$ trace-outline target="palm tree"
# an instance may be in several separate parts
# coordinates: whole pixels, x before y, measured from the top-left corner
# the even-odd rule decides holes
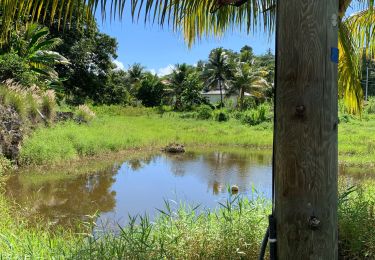
[[[227,54],[223,48],[218,48],[213,50],[210,54],[209,59],[204,69],[202,76],[206,82],[206,88],[220,90],[221,102],[220,106],[223,107],[223,90],[229,89],[231,82],[233,78],[233,65],[230,60]]]
[[[136,63],[129,67],[129,68],[127,72],[127,78],[129,82],[130,87],[129,92],[134,96],[137,94],[141,84],[141,82],[145,77],[145,69],[141,64],[137,63]]]
[[[231,88],[229,93],[233,93],[235,92],[239,93],[239,106],[242,111],[243,107],[243,103],[246,91],[257,98],[261,98],[265,97],[265,94],[270,87],[270,86],[265,78],[268,74],[267,71],[261,70],[257,68],[252,64],[241,62],[238,63],[234,76],[234,80]]]
[[[192,71],[190,67],[185,63],[181,64],[176,64],[173,69],[172,73],[170,74],[169,78],[170,86],[171,84],[173,90],[173,94],[175,98],[175,109],[179,110],[183,107],[182,106],[181,96],[184,90],[184,83],[188,76]]]
[[[11,46],[12,49],[29,64],[31,69],[39,74],[44,75],[49,82],[55,82],[58,78],[58,74],[55,70],[54,67],[59,64],[67,65],[69,62],[66,58],[57,52],[51,51],[57,46],[62,43],[62,40],[58,38],[54,38],[48,39],[49,31],[48,27],[42,27],[37,24],[32,24],[27,27],[25,31],[18,35],[22,36],[14,40]]]
[[[221,35],[230,29],[243,28],[250,32],[260,27],[271,33],[275,30],[276,4],[277,0],[165,0],[163,1],[147,1],[147,5],[145,15],[145,20],[153,18],[157,19],[159,24],[169,24],[176,30],[182,30],[185,38],[188,44],[192,45],[196,40],[200,40],[203,36],[214,35]],[[339,33],[339,49],[340,53],[339,66],[339,95],[344,99],[349,110],[353,113],[360,112],[363,99],[363,93],[360,82],[361,61],[362,55],[367,55],[374,59],[375,51],[375,32],[374,28],[375,14],[373,10],[375,4],[375,0],[339,0],[338,24],[340,28]],[[134,14],[138,14],[140,9],[145,5],[143,1],[135,1],[132,9]],[[346,16],[349,6],[353,6],[360,11],[349,16]]]
[[[202,36],[215,35],[221,35],[230,29],[245,27],[248,33],[260,27],[270,32],[275,29],[276,5],[277,0],[157,0],[150,0],[146,1],[131,1],[131,11],[133,18],[140,19],[141,9],[145,8],[144,16],[146,20],[157,21],[160,25],[167,24],[176,30],[183,30],[185,40],[191,45]],[[373,24],[375,15],[373,11],[375,0],[339,0],[339,10],[338,23],[340,27],[340,57],[339,72],[340,94],[346,101],[347,105],[353,113],[360,111],[363,93],[360,84],[360,70],[361,65],[360,58],[364,53],[373,56],[375,47]],[[14,21],[22,17],[26,17],[33,22],[43,19],[48,15],[52,21],[55,17],[66,24],[70,21],[72,14],[76,13],[77,19],[92,18],[94,13],[99,7],[102,11],[102,18],[106,17],[106,9],[110,6],[110,16],[122,18],[126,0],[65,0],[64,5],[59,5],[60,0],[46,0],[42,1],[36,0],[0,0],[0,10],[2,21],[0,25],[0,43],[6,42],[9,38],[9,33],[13,26]],[[356,7],[361,11],[351,16],[346,17],[347,10],[351,5]],[[81,7],[86,5],[86,9]]]

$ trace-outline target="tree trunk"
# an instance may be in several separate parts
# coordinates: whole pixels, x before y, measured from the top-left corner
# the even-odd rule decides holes
[[[243,87],[241,87],[240,92],[240,108],[241,112],[243,110],[244,102],[244,95],[245,91]]]
[[[223,100],[222,87],[221,80],[218,81],[220,92],[221,100],[220,107],[223,108]]]
[[[277,52],[275,148],[275,216],[277,224],[277,249],[278,259],[326,259],[333,260],[338,258],[337,203],[338,203],[337,188],[338,159],[337,136],[338,113],[337,74],[337,63],[338,25],[336,21],[338,10],[338,0],[290,0],[286,1],[278,1]]]

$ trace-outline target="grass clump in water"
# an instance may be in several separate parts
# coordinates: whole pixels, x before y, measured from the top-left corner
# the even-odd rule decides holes
[[[76,252],[76,257],[82,259],[104,259],[108,258],[115,259],[244,259],[255,259],[258,254],[261,240],[266,229],[266,217],[270,208],[268,202],[262,199],[249,200],[246,198],[232,197],[216,211],[204,211],[199,214],[197,208],[182,206],[175,210],[172,209],[171,203],[167,202],[164,210],[160,210],[160,215],[153,223],[146,217],[130,218],[130,223],[125,227],[120,229],[119,234],[107,233],[96,239],[89,239],[85,247]]]

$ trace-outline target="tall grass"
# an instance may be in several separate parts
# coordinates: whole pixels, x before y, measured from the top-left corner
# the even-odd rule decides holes
[[[21,151],[21,163],[43,164],[75,159],[81,156],[88,156],[103,153],[128,149],[143,147],[151,147],[160,148],[172,142],[182,143],[190,146],[235,145],[259,147],[270,147],[272,138],[272,132],[253,129],[246,126],[235,120],[228,122],[219,123],[214,121],[203,121],[189,120],[177,118],[162,118],[154,113],[148,116],[102,116],[95,119],[88,125],[78,125],[72,122],[57,125],[50,128],[41,128],[34,132],[31,137],[25,141]]]
[[[375,192],[374,183],[368,183],[361,186],[354,187],[350,187],[341,194],[339,205],[339,226],[340,248],[341,254],[349,259],[375,259],[375,239],[374,235],[375,225]]]
[[[129,217],[129,225],[118,227],[118,231],[100,231],[100,227],[95,227],[91,217],[78,228],[76,234],[73,230],[59,228],[52,230],[45,225],[40,224],[36,227],[30,227],[24,217],[0,196],[0,259],[7,259],[256,259],[258,255],[261,241],[267,226],[267,216],[270,211],[270,202],[258,197],[252,199],[230,196],[227,201],[215,210],[207,210],[181,205],[177,206],[174,202],[166,202],[164,207],[153,222],[146,216]],[[346,259],[373,259],[375,255],[375,241],[373,235],[373,231],[375,227],[374,210],[374,190],[369,190],[361,187],[341,193],[339,207],[339,247],[340,255]]]
[[[120,228],[119,234],[107,233],[97,239],[90,239],[85,247],[78,251],[76,257],[80,259],[105,259],[109,254],[111,259],[244,259],[254,259],[258,256],[260,242],[266,229],[266,216],[269,212],[269,203],[261,199],[249,200],[245,198],[232,197],[216,211],[204,211],[198,214],[196,208],[190,208],[186,206],[181,206],[173,209],[171,203],[167,202],[159,217],[153,222],[146,216],[135,218],[131,218],[128,226]]]
[[[258,148],[272,148],[272,123],[265,123],[255,126],[249,126],[242,124],[239,120],[231,119],[227,122],[220,123],[210,120],[183,119],[176,115],[168,113],[161,116],[148,109],[132,108],[127,116],[127,108],[122,108],[118,111],[113,107],[101,107],[93,109],[98,116],[88,125],[78,125],[72,122],[63,123],[47,128],[41,128],[34,132],[24,143],[21,153],[21,163],[28,164],[37,164],[54,163],[66,160],[76,159],[82,156],[89,156],[128,149],[148,147],[160,148],[172,142],[182,143],[188,146],[238,146]],[[341,163],[351,165],[375,166],[375,116],[371,115],[365,119],[354,119],[347,123],[340,122],[339,127],[339,159]],[[109,111],[113,114],[119,113],[120,115],[103,115]]]

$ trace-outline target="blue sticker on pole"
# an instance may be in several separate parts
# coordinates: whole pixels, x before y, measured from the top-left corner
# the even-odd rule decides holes
[[[331,61],[335,63],[338,63],[339,61],[339,49],[337,48],[332,47],[331,50]]]

